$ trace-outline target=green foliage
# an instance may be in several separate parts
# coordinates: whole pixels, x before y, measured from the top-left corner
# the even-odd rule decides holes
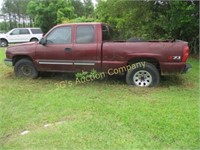
[[[85,71],[81,71],[83,72],[76,73],[75,77],[76,75],[76,78],[82,79],[85,79],[89,74],[89,73]]]
[[[9,29],[7,23],[8,22],[3,21],[5,22],[1,22],[0,25],[0,31],[7,32]]]
[[[42,0],[44,1],[38,0],[32,0],[28,5],[28,13],[31,14],[35,14],[35,24],[36,26],[40,26],[45,33],[51,28],[55,25],[61,23],[65,18],[70,19],[74,17],[74,8],[72,5],[70,0],[58,0],[60,1],[54,0]]]
[[[32,26],[32,22],[34,22],[34,25],[42,28],[43,31],[46,32],[52,27],[57,24],[61,23],[76,22],[93,22],[93,21],[109,23],[114,29],[115,33],[115,37],[119,39],[126,39],[132,37],[139,37],[149,39],[178,39],[188,41],[191,49],[191,53],[199,53],[199,1],[182,1],[178,0],[168,1],[156,1],[158,0],[151,1],[143,0],[139,1],[123,0],[97,0],[98,4],[95,10],[93,5],[92,0],[23,0],[3,0],[3,6],[2,11],[9,14],[9,24],[8,28],[18,27],[22,26],[17,23],[16,17],[12,17],[12,14],[17,14],[18,18],[29,15],[28,16],[31,20],[30,26]],[[1,30],[5,30],[3,26]]]
[[[38,0],[33,0],[29,3],[28,8],[28,12],[30,15],[35,14],[35,24],[36,26],[40,26],[45,33],[51,28],[55,25],[60,23],[67,22],[73,22],[69,20],[74,20],[72,19],[77,18],[78,21],[81,17],[82,20],[84,15],[87,18],[91,18],[92,14],[93,16],[94,9],[93,2],[92,4],[91,0],[84,0],[83,4],[80,0],[55,0],[42,0],[44,1]]]
[[[85,15],[84,11],[85,13],[85,9],[83,3],[79,0],[71,0],[72,4],[74,8],[75,13],[77,17],[81,17]]]
[[[94,6],[92,2],[92,0],[83,0],[84,7],[85,15],[84,16],[88,17],[92,17],[94,12]]]
[[[98,3],[97,8],[95,12],[99,21],[107,22],[112,25],[116,27],[115,29],[118,33],[117,37],[122,39],[126,39],[132,37],[140,37],[150,39],[179,39],[188,41],[191,46],[191,52],[197,53],[199,46],[197,41],[199,40],[199,1],[192,2],[190,1],[177,1],[179,0],[161,2],[157,1],[129,1],[113,0],[103,1],[103,0]]]
[[[63,23],[75,23],[88,22],[96,22],[96,19],[94,18],[88,18],[84,16],[83,17],[79,17],[74,19],[67,19],[63,20]]]
[[[85,71],[79,72],[75,74],[76,78],[82,80],[80,79],[86,80],[84,79],[94,77],[99,73],[97,71],[93,69],[94,70],[92,70],[89,72]],[[101,77],[102,77],[102,76],[101,75]]]
[[[26,23],[25,22],[25,18],[27,18],[28,17],[26,11],[27,10],[27,6],[30,0],[3,0],[3,5],[2,9],[1,9],[4,14],[8,14],[9,18],[9,21],[7,25],[9,29],[7,30],[9,30],[15,27],[25,27]],[[22,19],[23,21],[23,25],[20,24],[20,20]],[[30,18],[29,18],[30,20],[32,19]]]
[[[21,17],[22,18],[28,17],[31,21],[30,26],[34,26],[41,27],[44,33],[45,33],[51,28],[55,25],[58,24],[65,22],[91,22],[95,20],[92,18],[94,14],[94,8],[93,4],[91,0],[84,0],[83,2],[80,0],[4,0],[2,11],[7,14],[9,14],[9,27],[8,25],[6,26],[10,29],[5,29],[4,25],[3,27],[2,25],[1,30],[8,30],[15,27],[21,27],[21,24],[18,24]],[[18,15],[18,20],[14,16]]]

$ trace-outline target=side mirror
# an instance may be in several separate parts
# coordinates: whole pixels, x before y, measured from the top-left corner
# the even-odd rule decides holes
[[[41,41],[40,39],[39,44],[46,45],[47,43],[47,39],[43,37],[42,39],[41,37]]]

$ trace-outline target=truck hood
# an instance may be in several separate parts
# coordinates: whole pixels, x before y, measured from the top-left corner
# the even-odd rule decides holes
[[[27,42],[29,43],[24,43],[12,45],[7,48],[12,48],[25,47],[34,46],[35,44],[35,46],[39,43],[37,42]]]
[[[18,44],[11,46],[9,46],[6,51],[6,54],[10,56],[8,57],[12,57],[18,55],[24,55],[29,56],[33,58],[35,56],[35,52],[36,46],[40,43],[36,42],[28,42],[30,43]]]

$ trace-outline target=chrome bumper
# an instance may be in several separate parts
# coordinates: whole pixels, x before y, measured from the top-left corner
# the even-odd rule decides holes
[[[5,59],[4,62],[6,65],[12,67],[13,65],[12,59]]]

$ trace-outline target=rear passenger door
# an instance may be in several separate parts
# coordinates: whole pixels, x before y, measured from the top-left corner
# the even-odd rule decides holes
[[[96,69],[97,53],[97,37],[95,34],[95,26],[91,25],[77,25],[76,28],[76,33],[73,50],[74,66],[75,71],[81,71],[83,70],[88,71],[94,69]]]
[[[19,38],[20,42],[29,42],[31,37],[30,31],[27,29],[20,29],[20,35],[19,37],[20,39]]]

